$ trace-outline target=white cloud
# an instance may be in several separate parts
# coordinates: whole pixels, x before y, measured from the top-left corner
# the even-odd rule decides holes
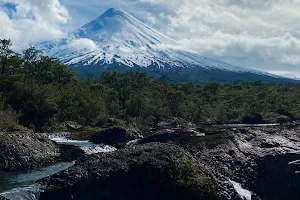
[[[156,27],[162,32],[177,40],[181,45],[175,47],[223,60],[243,66],[275,72],[293,70],[300,74],[300,27],[299,23],[300,17],[300,0],[194,0],[173,0],[170,4],[170,1],[156,0],[140,0],[140,2],[152,5],[159,5],[167,10],[164,14],[157,17],[156,21],[164,21],[168,23],[163,26]]]
[[[70,19],[69,11],[74,19],[62,27],[70,30],[77,28],[101,14],[110,7],[120,7],[167,35],[178,41],[180,45],[175,47],[218,59],[244,67],[249,67],[282,74],[285,71],[291,73],[300,74],[300,0],[175,0],[170,1],[162,0],[64,0],[0,0],[0,2],[10,2],[18,4],[18,11],[11,20],[8,13],[0,9],[0,27],[6,26],[6,29],[0,28],[0,37],[7,36],[12,38],[18,44],[22,46],[32,42],[60,37],[63,33],[60,27]],[[29,17],[33,12],[37,16],[33,19]],[[90,42],[86,41],[82,43],[90,43],[87,47],[94,47]],[[67,10],[59,1],[69,9]]]
[[[181,48],[208,55],[231,57],[245,57],[246,54],[249,57],[255,56],[257,60],[262,59],[274,59],[278,62],[290,65],[300,65],[300,59],[296,58],[300,56],[300,27],[298,24],[300,17],[300,0],[255,0],[249,1],[227,0],[173,0],[175,14],[164,16],[169,19],[169,24],[161,28],[161,31],[166,33],[176,39],[181,41]],[[167,2],[160,0],[142,0],[143,2],[147,1],[152,4],[163,4],[168,7]]]
[[[60,26],[63,24],[67,23],[70,18],[71,18],[66,8],[60,4],[59,0],[0,0],[0,21],[0,38],[8,38],[12,39],[15,45],[14,48],[18,50],[28,47],[28,45],[39,41],[55,39],[63,36],[64,34]],[[2,6],[8,3],[15,5],[15,10],[9,12]]]
[[[72,40],[68,45],[70,45],[68,46],[75,50],[82,49],[82,50],[93,51],[97,49],[97,45],[91,40],[86,38],[79,38],[81,39],[76,39]]]

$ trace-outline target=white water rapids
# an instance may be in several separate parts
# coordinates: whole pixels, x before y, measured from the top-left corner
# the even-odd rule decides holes
[[[63,133],[42,133],[43,136],[46,137],[51,140],[57,142],[55,143],[61,144],[72,145],[80,147],[85,153],[89,155],[99,153],[103,153],[107,152],[116,151],[116,148],[113,147],[108,145],[100,144],[96,144],[92,143],[87,140],[71,140],[67,138],[70,133],[66,132],[61,132]]]
[[[38,185],[32,185],[30,186],[26,186],[28,187],[14,189],[7,192],[2,193],[1,196],[3,196],[9,199],[14,200],[38,200],[40,195],[40,189]]]
[[[252,196],[252,192],[243,188],[240,183],[235,182],[231,180],[230,179],[230,183],[233,183],[231,184],[235,187],[234,188],[238,194],[239,194],[242,199],[251,200]]]
[[[67,169],[75,164],[75,162],[71,162],[69,163],[58,163],[51,166],[35,170],[24,172],[10,173],[0,174],[0,190],[7,192],[0,193],[0,195],[12,200],[38,200],[40,192],[39,185],[33,183],[38,180],[54,174]],[[67,138],[71,133],[65,132],[60,133],[37,133],[40,135],[54,141],[59,144],[73,145],[79,147],[88,155],[99,153],[111,152],[117,149],[113,147],[108,145],[100,144],[102,145],[92,143],[88,141],[83,141],[71,140]]]

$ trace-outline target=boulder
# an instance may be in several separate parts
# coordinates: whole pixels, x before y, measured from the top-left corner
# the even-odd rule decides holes
[[[172,127],[180,129],[190,129],[196,127],[194,126],[196,125],[191,122],[189,122],[181,118],[172,118],[170,121]]]
[[[265,122],[260,114],[256,113],[252,113],[252,114],[247,115],[242,118],[242,123],[245,124],[264,124]]]
[[[111,128],[105,129],[97,133],[91,137],[90,142],[92,142],[98,144],[104,144],[111,145],[117,147],[119,147],[133,140],[139,139],[143,138],[143,137],[140,132],[136,129],[127,129],[119,127],[113,127]]]
[[[77,147],[67,147],[63,145],[59,145],[52,141],[30,132],[6,132],[4,133],[0,133],[0,172],[4,172],[20,170],[25,170],[48,165],[48,164],[61,161],[70,161],[81,152]]]
[[[66,123],[65,121],[65,126],[69,129],[73,130],[77,130],[83,127],[81,126],[83,125],[78,124],[77,122],[71,121],[67,121]]]
[[[275,112],[282,116],[286,116],[289,117],[293,122],[295,119],[294,115],[290,113],[283,109],[280,109]]]
[[[149,136],[144,138],[139,141],[140,144],[142,144],[154,142],[165,143],[181,137],[183,136],[176,132],[162,132],[164,133],[160,133]]]
[[[149,200],[182,199],[209,200],[226,199],[215,195],[217,194],[214,181],[188,152],[179,147],[173,145],[157,143],[151,143],[149,144],[132,146],[107,154],[98,154],[78,161],[74,167],[39,182],[42,186],[42,191],[40,196],[40,200],[61,199],[68,200],[75,199],[79,200],[90,199],[115,200],[119,199],[128,200],[141,200],[139,199]]]
[[[282,115],[278,117],[277,116],[276,123],[284,124],[289,123],[293,123],[293,121],[290,117],[283,115]]]
[[[95,121],[97,122],[90,124],[93,126],[104,128],[107,128],[117,126],[120,124],[122,124],[122,121],[119,120],[115,118],[104,118],[106,119],[102,119]]]
[[[217,127],[209,126],[204,126],[202,127],[198,127],[196,130],[200,133],[204,133],[206,135],[210,135],[225,134],[226,132],[226,130],[221,129]]]
[[[182,139],[186,137],[191,138],[202,136],[206,136],[204,135],[206,134],[198,132],[195,130],[176,130],[164,129],[156,132],[151,135],[147,136],[142,139],[139,140],[138,143],[141,144],[149,143],[154,142],[165,143],[180,139]]]
[[[160,122],[156,124],[155,128],[158,129],[188,129],[195,128],[195,124],[194,124],[191,122],[189,122],[181,118],[177,118],[173,117],[175,118],[171,118],[166,122]]]
[[[159,129],[168,129],[172,128],[171,123],[164,122],[160,122],[156,124],[156,128]]]

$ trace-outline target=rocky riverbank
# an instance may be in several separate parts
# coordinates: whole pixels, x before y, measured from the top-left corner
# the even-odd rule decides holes
[[[53,176],[40,182],[44,186],[41,200],[58,198],[67,199],[84,199],[88,198],[97,199],[167,199],[181,199],[186,196],[192,199],[241,199],[234,189],[232,181],[239,182],[244,187],[252,191],[252,199],[273,200],[281,200],[285,199],[294,200],[299,199],[300,176],[295,173],[297,169],[295,165],[288,165],[291,161],[299,159],[300,155],[292,153],[300,150],[300,129],[296,127],[279,127],[219,128],[203,128],[197,130],[184,131],[169,127],[164,127],[152,129],[152,135],[122,148],[115,152],[104,154],[99,154],[83,158],[73,168]]]
[[[295,153],[300,150],[300,129],[297,125],[260,127],[201,127],[195,128],[193,124],[188,123],[184,126],[177,124],[159,123],[158,125],[141,131],[121,128],[110,128],[102,130],[91,137],[99,143],[103,140],[108,141],[119,148],[118,151],[91,155],[79,156],[77,152],[69,154],[78,158],[75,166],[69,169],[45,179],[38,181],[42,188],[40,196],[40,200],[57,199],[102,199],[106,200],[123,199],[190,199],[223,199],[282,200],[286,199],[295,200],[300,199],[300,176],[296,172],[300,170],[296,165],[288,164],[300,159],[300,155]],[[50,141],[45,141],[34,134],[21,135],[23,143],[17,143],[21,148],[17,148],[20,155],[28,151],[38,152],[38,149],[45,149],[44,156],[48,155],[49,160],[57,155],[62,155],[69,151]],[[27,142],[27,137],[33,138],[38,146],[28,150],[29,146],[22,145]],[[128,138],[137,140],[128,143]],[[10,145],[18,141],[11,140]]]
[[[212,170],[217,177],[227,177],[240,183],[247,188],[254,192],[262,199],[281,200],[285,199],[294,200],[299,199],[300,195],[298,188],[300,188],[300,176],[295,174],[296,166],[287,164],[292,161],[299,159],[300,155],[292,153],[300,149],[300,129],[296,127],[289,129],[285,127],[271,127],[263,128],[258,128],[226,129],[224,134],[219,134],[197,139],[189,137],[178,138],[170,142],[185,148],[188,151],[200,162],[207,166],[208,170]]]
[[[225,185],[219,185],[219,181],[214,179],[212,175],[206,172],[205,168],[199,164],[190,154],[183,149],[175,145],[159,143],[151,143],[147,144],[132,146],[118,150],[120,151],[104,154],[98,154],[78,161],[75,167],[39,182],[39,183],[45,186],[42,188],[41,199],[89,199],[131,199],[135,200],[142,199],[181,199],[185,198],[190,199],[238,199],[237,195],[229,184]],[[228,186],[227,192],[221,190]]]
[[[33,133],[28,130],[23,131],[7,132],[0,133],[0,172],[4,172],[20,170],[26,170],[48,165],[52,163],[63,161],[71,161],[76,158],[80,157],[83,153],[79,148],[72,146],[60,145],[50,140]]]

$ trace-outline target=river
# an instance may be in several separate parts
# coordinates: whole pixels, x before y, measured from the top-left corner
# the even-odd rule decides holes
[[[71,167],[75,164],[75,160],[74,162],[63,162],[54,164],[50,166],[28,171],[15,172],[11,172],[0,174],[0,195],[8,198],[12,200],[37,200],[39,197],[39,185],[35,184],[36,181],[41,179],[52,175],[65,170]],[[64,132],[60,133],[38,133],[41,135],[60,144],[72,145],[80,147],[86,154],[90,155],[90,154],[110,152],[117,149],[113,147],[108,145],[100,145],[92,143],[88,141],[83,141],[71,140],[67,138],[70,133]]]

